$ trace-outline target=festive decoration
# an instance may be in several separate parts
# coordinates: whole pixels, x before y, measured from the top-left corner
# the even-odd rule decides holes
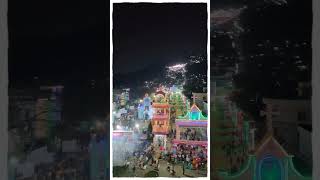
[[[193,105],[184,117],[178,117],[176,120],[176,137],[173,141],[174,144],[179,144],[200,145],[207,145],[207,119],[206,117],[202,115],[201,111],[194,103]]]
[[[176,117],[179,116],[181,116],[187,112],[187,107],[185,99],[185,97],[177,87],[173,86],[174,87],[170,88],[170,99],[169,103],[171,106],[171,108]]]
[[[311,180],[313,177],[306,177],[300,174],[295,168],[292,160],[293,156],[287,154],[287,153],[279,143],[275,139],[272,134],[267,134],[261,144],[256,150],[253,154],[249,155],[249,159],[247,161],[246,165],[241,168],[236,174],[232,174],[225,172],[219,172],[219,179],[224,180],[228,179],[229,180],[281,180]]]
[[[207,117],[204,116],[199,108],[194,104],[193,104],[189,111],[185,116],[181,116],[176,119],[180,119],[193,120],[207,120]]]
[[[167,135],[169,133],[170,121],[170,106],[167,99],[167,94],[161,89],[160,88],[155,95],[154,103],[152,105],[153,111],[154,111],[152,119],[152,131],[155,136],[154,137],[154,143],[158,145],[159,147],[162,146],[166,147]]]
[[[138,119],[145,120],[151,120],[153,116],[153,109],[151,103],[152,105],[152,100],[147,93],[146,95],[145,93],[145,96],[143,100],[141,100],[141,102],[138,107]]]

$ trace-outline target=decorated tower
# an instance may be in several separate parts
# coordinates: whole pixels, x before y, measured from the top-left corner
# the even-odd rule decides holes
[[[170,89],[170,93],[169,102],[171,106],[171,112],[173,112],[175,117],[181,116],[187,113],[187,106],[186,104],[187,102],[185,97],[178,88],[173,87],[171,88]]]
[[[143,97],[143,100],[140,100],[140,103],[138,107],[138,119],[143,120],[151,120],[153,115],[152,106],[152,100],[146,92],[144,99]]]
[[[37,100],[36,105],[36,119],[34,125],[33,134],[35,139],[45,139],[50,140],[53,136],[52,132],[53,130],[62,119],[62,94],[63,86],[43,86],[45,87],[40,87],[40,94]]]
[[[138,119],[140,120],[144,119],[144,107],[142,103],[139,103],[138,108]]]
[[[153,110],[152,125],[152,131],[154,135],[154,144],[160,147],[161,146],[166,147],[167,135],[169,133],[170,121],[170,106],[167,99],[167,95],[164,91],[160,90],[158,90],[155,95],[153,104],[152,105]]]

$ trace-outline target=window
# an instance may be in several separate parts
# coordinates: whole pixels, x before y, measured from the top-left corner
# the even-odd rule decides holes
[[[306,119],[306,112],[298,112],[298,121],[305,121]]]

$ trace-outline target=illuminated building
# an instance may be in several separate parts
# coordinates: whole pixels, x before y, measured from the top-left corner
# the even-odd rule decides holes
[[[269,118],[273,128],[275,138],[280,142],[287,144],[283,147],[290,153],[295,154],[299,154],[299,144],[302,142],[299,142],[299,133],[297,124],[300,125],[307,125],[312,126],[311,109],[311,104],[310,100],[304,99],[280,99],[264,98],[263,101],[266,106],[266,110],[261,112],[261,115],[266,115],[266,118]]]
[[[198,108],[199,107],[201,110],[202,108],[202,111],[206,116],[207,112],[207,93],[196,93],[192,92],[193,104],[196,104]]]
[[[106,180],[110,177],[108,177],[109,169],[109,157],[108,148],[109,150],[108,143],[108,138],[104,136],[100,137],[95,134],[93,134],[89,145],[89,149],[90,167],[90,180],[102,180],[100,179]]]
[[[138,109],[138,119],[144,120],[148,120],[152,119],[153,114],[152,107],[152,100],[147,93],[146,95],[145,93],[145,96],[141,103],[139,104]]]
[[[130,89],[123,89],[123,91],[120,96],[120,104],[121,106],[125,106],[129,100],[129,93]]]
[[[270,180],[268,179],[277,180],[312,180],[311,174],[306,167],[299,167],[299,164],[295,162],[294,156],[287,153],[285,149],[276,139],[274,135],[274,129],[272,125],[272,113],[268,113],[266,122],[267,132],[260,142],[260,143],[257,147],[251,146],[252,147],[250,152],[248,152],[248,158],[244,164],[236,171],[232,173],[225,172],[219,171],[218,175],[221,180],[227,179],[242,180]],[[251,138],[251,144],[254,144],[254,139]],[[266,109],[271,109],[270,107]]]
[[[139,104],[138,107],[138,119],[142,120],[143,118],[144,120],[144,109],[145,109],[143,105],[144,104]]]
[[[201,111],[194,103],[186,115],[181,117],[181,116],[177,118],[175,123],[176,129],[176,137],[173,141],[174,144],[178,144],[197,145],[202,145],[207,146],[207,128],[208,124],[207,117],[203,116]]]
[[[50,86],[46,87],[41,87],[40,90],[40,95],[37,100],[36,105],[36,120],[34,126],[34,137],[37,139],[45,139],[50,137],[51,135],[50,131],[51,131],[52,127],[53,129],[62,118],[61,114],[62,110],[62,103],[61,98],[63,86]]]
[[[10,88],[9,91],[9,107],[8,118],[9,116],[8,124],[9,122],[8,127],[9,131],[16,130],[21,129],[25,129],[22,131],[18,131],[19,133],[15,133],[11,134],[19,137],[20,141],[20,143],[19,144],[24,146],[25,147],[31,144],[32,140],[32,134],[31,130],[32,126],[32,121],[34,121],[34,119],[36,111],[35,106],[36,108],[36,100],[35,95],[37,91],[34,89],[28,89],[26,88],[22,89],[18,89]],[[11,142],[12,141],[9,141],[9,146]],[[9,138],[11,133],[9,132]],[[11,152],[10,149],[9,147],[9,152]]]
[[[153,102],[152,106],[154,113],[152,119],[152,131],[154,135],[154,144],[161,146],[166,147],[167,135],[169,133],[170,121],[170,106],[167,99],[167,95],[164,91],[160,90],[159,89],[155,95],[154,104]]]
[[[121,106],[125,106],[127,102],[126,98],[126,94],[124,93],[122,93],[120,97],[120,104]]]
[[[219,179],[223,180],[227,179],[232,180],[232,179],[237,180],[283,180],[310,180],[313,178],[310,176],[306,176],[297,171],[293,161],[293,156],[288,154],[284,149],[273,136],[272,134],[268,134],[264,139],[260,145],[255,151],[255,152],[250,154],[248,159],[246,163],[241,168],[239,171],[234,173],[235,174],[230,174],[226,172],[218,172]]]
[[[171,113],[174,113],[171,115],[176,117],[184,115],[187,111],[187,101],[185,97],[181,92],[181,91],[175,88],[170,88],[170,97],[169,102],[171,106]]]

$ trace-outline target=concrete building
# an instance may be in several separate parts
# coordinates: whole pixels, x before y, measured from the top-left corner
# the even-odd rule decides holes
[[[40,88],[40,93],[37,100],[36,105],[36,116],[34,124],[34,138],[39,139],[44,139],[50,136],[50,130],[58,123],[62,120],[62,92],[63,86],[45,86]]]
[[[9,120],[9,128],[8,126],[9,131],[14,130],[18,131],[14,134],[19,137],[22,147],[26,146],[26,145],[30,144],[32,136],[31,127],[32,129],[32,121],[34,120],[35,114],[36,97],[35,96],[36,91],[33,89],[18,89],[10,88],[9,91],[9,114],[8,112]]]
[[[307,163],[311,165],[312,163],[312,127],[309,125],[299,125],[298,130],[299,152],[300,156],[300,157],[304,159]]]
[[[207,115],[208,111],[207,112],[208,97],[207,98],[208,94],[206,93],[196,93],[192,92],[193,104],[195,104],[201,109],[202,109],[204,114]]]
[[[224,180],[260,180],[264,179],[281,180],[311,180],[313,177],[306,175],[302,175],[301,173],[295,166],[292,155],[287,153],[286,151],[272,135],[268,134],[265,137],[257,147],[254,152],[249,154],[248,160],[246,164],[239,171],[232,174],[225,172],[218,172],[219,179]]]
[[[311,104],[310,100],[298,100],[276,99],[270,99],[266,98],[262,100],[266,106],[266,111],[262,112],[261,114],[266,116],[272,119],[272,121],[270,121],[272,124],[274,135],[282,146],[289,152],[292,154],[299,155],[299,136],[298,125],[312,125],[311,117],[312,119],[311,108]]]

